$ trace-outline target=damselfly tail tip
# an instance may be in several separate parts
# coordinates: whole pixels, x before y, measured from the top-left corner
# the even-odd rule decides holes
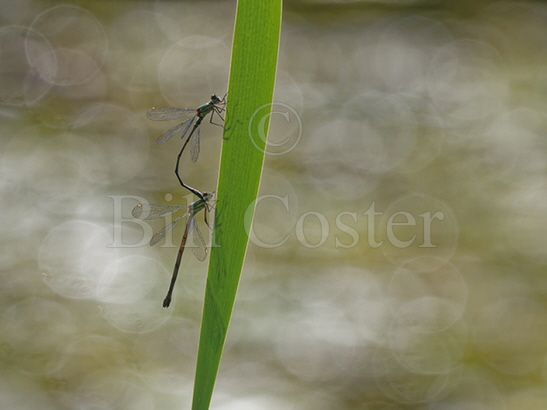
[[[171,299],[170,297],[166,297],[163,302],[163,308],[168,308],[170,305]]]

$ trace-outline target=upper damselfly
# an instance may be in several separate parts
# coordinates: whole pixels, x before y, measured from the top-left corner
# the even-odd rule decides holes
[[[180,216],[154,234],[150,241],[150,245],[153,246],[163,239],[167,233],[171,231],[178,223],[182,218],[187,217],[186,225],[175,264],[169,289],[167,294],[163,302],[163,307],[167,308],[170,304],[182,257],[184,250],[188,244],[192,244],[190,248],[196,258],[200,261],[205,260],[208,252],[205,241],[196,223],[195,215],[203,209],[205,223],[209,226],[207,216],[211,209],[210,201],[214,198],[214,193],[202,192],[199,199],[187,206],[175,205],[151,204],[140,204],[133,208],[132,214],[135,218],[147,220],[161,218],[184,209],[187,209],[186,213]],[[193,237],[193,240],[189,241],[189,236]]]
[[[221,126],[223,126],[212,121],[215,113],[220,117],[223,122],[224,119],[222,114],[225,110],[226,102],[226,94],[222,99],[213,93],[209,102],[200,106],[196,109],[169,107],[154,107],[148,111],[146,115],[150,120],[159,121],[166,121],[182,117],[194,112],[196,114],[191,117],[160,134],[156,141],[156,144],[161,144],[165,142],[182,131],[181,139],[187,138],[178,154],[175,169],[175,173],[181,185],[196,195],[201,199],[204,199],[199,191],[185,184],[182,180],[178,172],[180,160],[186,146],[190,142],[191,159],[194,163],[198,160],[200,152],[200,126],[204,118],[211,113],[210,123]]]

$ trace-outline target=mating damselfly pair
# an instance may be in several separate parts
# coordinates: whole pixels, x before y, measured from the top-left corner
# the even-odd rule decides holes
[[[180,160],[187,145],[190,144],[190,149],[192,162],[197,162],[200,152],[200,126],[204,118],[211,113],[210,123],[216,125],[223,126],[213,121],[215,114],[223,121],[223,114],[226,105],[225,96],[221,99],[214,93],[209,102],[200,106],[196,109],[169,107],[154,107],[147,112],[147,118],[156,121],[167,121],[183,117],[193,113],[194,115],[160,134],[155,144],[162,144],[181,132],[181,138],[185,140],[177,156],[175,168],[175,173],[180,184],[199,198],[188,206],[176,205],[148,204],[140,204],[133,208],[132,215],[136,218],[147,220],[161,218],[185,209],[186,212],[154,234],[150,242],[151,247],[161,241],[178,223],[182,218],[187,217],[185,230],[182,237],[168,292],[163,302],[163,307],[168,307],[171,302],[173,292],[185,247],[190,247],[195,257],[200,261],[206,260],[207,248],[206,243],[197,225],[195,215],[204,209],[204,219],[207,226],[211,228],[207,219],[208,214],[212,208],[211,203],[214,197],[214,193],[202,192],[186,184],[180,176],[179,171]]]

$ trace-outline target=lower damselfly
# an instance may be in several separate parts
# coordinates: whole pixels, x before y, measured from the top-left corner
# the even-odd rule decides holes
[[[198,160],[200,152],[200,126],[204,118],[211,113],[210,123],[216,125],[221,126],[223,125],[213,122],[213,118],[216,113],[223,122],[224,120],[222,113],[225,111],[226,101],[226,93],[222,99],[213,93],[209,102],[200,106],[196,109],[169,107],[153,107],[146,114],[149,119],[155,121],[165,121],[183,117],[191,113],[196,114],[189,118],[160,134],[156,141],[156,144],[161,144],[165,142],[182,131],[181,139],[186,138],[181,149],[178,154],[175,169],[175,173],[181,185],[196,195],[201,199],[204,199],[197,190],[185,184],[180,177],[178,169],[181,157],[189,141],[192,163]]]
[[[161,241],[165,236],[169,232],[176,226],[181,219],[187,217],[185,230],[181,242],[174,268],[171,281],[168,292],[163,302],[163,307],[166,308],[170,305],[175,284],[184,250],[188,245],[196,258],[200,261],[205,261],[208,252],[205,241],[196,223],[195,215],[202,210],[204,210],[204,222],[210,227],[207,216],[211,209],[210,201],[214,198],[214,193],[203,192],[198,194],[201,198],[187,206],[175,205],[151,204],[140,204],[133,208],[132,215],[136,218],[146,220],[161,218],[177,212],[186,208],[186,213],[180,216],[154,234],[150,241],[150,247]],[[189,241],[189,237],[194,238]]]

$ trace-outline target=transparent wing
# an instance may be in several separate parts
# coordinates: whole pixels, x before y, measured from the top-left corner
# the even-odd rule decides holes
[[[133,208],[132,213],[132,217],[140,219],[147,220],[160,218],[165,216],[187,208],[186,206],[178,205],[151,204],[150,204],[139,204]]]
[[[194,161],[194,163],[198,160],[200,152],[200,128],[199,126],[196,130],[196,131],[192,137],[192,140],[190,141],[191,147],[190,145],[191,159],[193,163]]]
[[[159,135],[156,141],[156,144],[161,144],[165,142],[177,134],[186,127],[186,128],[183,133],[183,135],[186,133],[188,128],[193,122],[196,117],[195,116],[191,118],[190,118],[179,124],[178,124]]]
[[[196,110],[187,108],[165,107],[154,107],[146,113],[147,118],[154,121],[164,121],[179,118],[189,113],[196,112]]]
[[[189,214],[185,214],[180,216],[172,222],[161,229],[153,235],[150,242],[150,246],[153,246],[163,239],[167,233],[168,233],[177,225],[180,220],[188,215]]]
[[[186,127],[183,132],[181,136],[181,139],[185,139],[184,138],[190,129],[190,128],[198,118],[199,117],[195,116],[188,120],[191,120]]]
[[[189,224],[188,233],[189,237],[186,244],[186,247],[190,247],[195,257],[200,261],[204,261],[207,255],[207,251],[206,244],[200,231],[196,223],[196,219],[190,214],[188,224]]]

